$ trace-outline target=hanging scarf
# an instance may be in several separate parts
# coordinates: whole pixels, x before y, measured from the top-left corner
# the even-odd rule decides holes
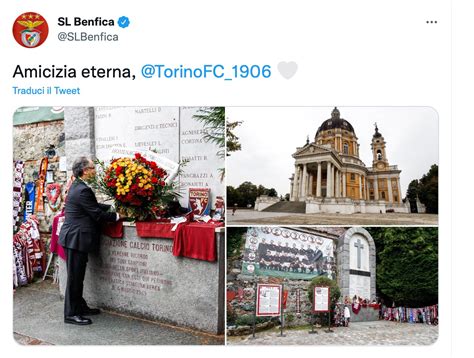
[[[28,219],[30,215],[34,214],[35,198],[35,184],[32,182],[28,182],[25,186],[25,190],[26,194],[24,215],[23,220],[24,222]]]
[[[21,208],[22,194],[22,190],[24,171],[24,161],[16,161],[14,165],[14,172],[13,195],[13,230],[16,232],[19,215]]]
[[[26,244],[21,238],[22,235],[16,234],[13,239],[13,254],[15,263],[16,285],[15,287],[25,285],[29,282],[27,270],[29,265],[26,264],[25,256]]]
[[[355,302],[356,303],[352,303],[352,311],[356,314],[358,314],[361,308],[361,305],[359,303]]]
[[[43,271],[43,264],[42,260],[44,255],[45,249],[43,244],[40,238],[38,227],[38,223],[37,219],[33,217],[29,217],[28,220],[21,225],[19,231],[15,236],[17,239],[22,240],[22,244],[26,249],[26,255],[25,260],[29,265],[28,272],[31,268],[31,271],[39,272]]]
[[[39,177],[36,183],[36,189],[37,187],[36,196],[35,211],[36,213],[44,211],[44,203],[43,196],[46,177],[48,165],[48,159],[49,158],[45,157],[41,160],[39,174]]]

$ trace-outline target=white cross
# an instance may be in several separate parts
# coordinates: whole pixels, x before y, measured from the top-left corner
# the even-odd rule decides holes
[[[361,267],[361,249],[365,248],[364,247],[364,246],[361,242],[359,238],[355,244],[354,242],[354,247],[358,248],[357,249],[357,263],[359,270]]]

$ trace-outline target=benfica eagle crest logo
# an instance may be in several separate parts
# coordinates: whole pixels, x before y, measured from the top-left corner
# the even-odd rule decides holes
[[[40,46],[46,39],[48,35],[49,30],[48,25],[45,18],[40,15],[40,14],[32,12],[28,12],[20,15],[15,21],[13,27],[13,35],[16,41],[22,46],[28,48],[34,48]]]

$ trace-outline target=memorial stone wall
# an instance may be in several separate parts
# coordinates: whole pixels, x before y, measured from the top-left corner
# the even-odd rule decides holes
[[[219,169],[224,167],[224,159],[217,156],[219,149],[216,145],[204,140],[205,130],[202,123],[192,117],[199,112],[199,107],[94,107],[95,117],[94,121],[95,135],[95,156],[101,160],[108,160],[112,159],[111,149],[119,147],[141,150],[153,150],[170,160],[177,162],[187,162],[182,168],[182,174],[178,178],[180,184],[182,197],[180,201],[182,206],[188,207],[188,189],[192,187],[211,188],[211,203],[214,207],[216,196],[225,196],[225,188],[220,179]]]

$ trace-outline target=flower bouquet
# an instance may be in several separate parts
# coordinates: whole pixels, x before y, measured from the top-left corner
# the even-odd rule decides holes
[[[138,221],[143,221],[157,219],[165,213],[167,204],[174,199],[179,196],[178,189],[174,182],[167,182],[168,172],[157,165],[156,162],[148,160],[139,153],[135,153],[134,158],[123,157],[112,160],[107,167],[103,162],[97,161],[100,168],[94,183],[97,189],[114,200],[117,212],[134,219]]]

